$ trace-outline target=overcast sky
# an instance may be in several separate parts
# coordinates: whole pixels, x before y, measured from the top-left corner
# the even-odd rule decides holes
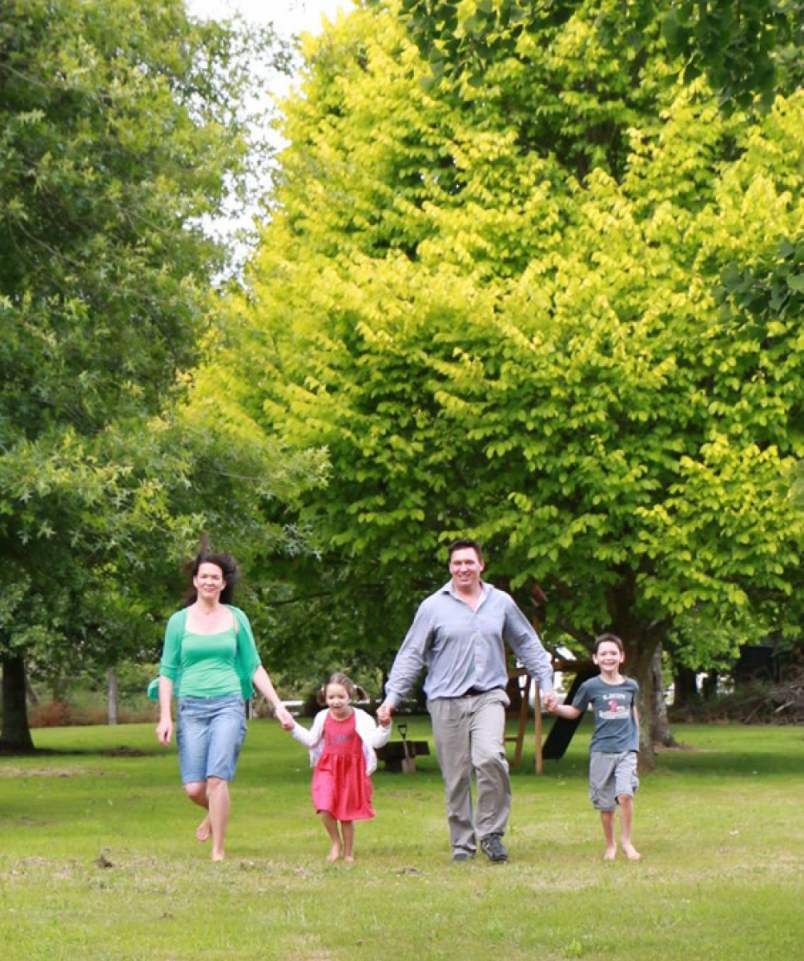
[[[195,16],[223,19],[235,12],[242,14],[247,20],[257,23],[272,22],[278,33],[286,37],[307,32],[317,34],[323,29],[323,16],[333,23],[339,11],[347,13],[353,8],[352,0],[185,0],[189,12]],[[251,210],[238,217],[225,214],[208,224],[212,233],[227,236],[239,229],[250,227],[255,211]],[[276,96],[286,95],[293,80],[277,75],[271,83],[271,92]],[[239,260],[246,256],[247,248],[238,245],[242,255]],[[277,137],[276,146],[282,147],[281,140]]]
[[[185,0],[187,9],[196,16],[223,19],[235,12],[242,14],[247,20],[257,23],[272,23],[279,34],[288,38],[305,32],[315,34],[322,32],[325,17],[330,22],[334,22],[339,11],[347,14],[353,7],[352,0]],[[293,81],[278,75],[271,91],[278,96],[286,95]]]
[[[305,32],[320,33],[323,14],[333,22],[339,9],[348,12],[352,7],[351,0],[187,0],[188,9],[197,16],[224,18],[233,11],[241,12],[248,20],[256,22],[273,22],[277,30],[286,35]]]

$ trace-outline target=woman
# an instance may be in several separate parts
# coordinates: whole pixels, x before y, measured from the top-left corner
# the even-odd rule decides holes
[[[230,604],[238,569],[231,555],[200,552],[191,566],[192,584],[183,609],[174,614],[168,622],[159,673],[158,692],[161,716],[156,731],[159,742],[167,747],[172,735],[171,700],[175,689],[178,697],[177,740],[182,781],[189,800],[208,811],[194,835],[202,842],[212,838],[212,861],[224,860],[224,842],[230,808],[228,782],[234,778],[237,761],[245,735],[245,702],[257,690],[270,701],[282,726],[289,731],[295,725],[292,717],[282,704],[258,656],[250,624],[244,612]]]

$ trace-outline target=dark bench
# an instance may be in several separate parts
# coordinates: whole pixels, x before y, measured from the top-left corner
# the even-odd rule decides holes
[[[402,769],[402,762],[405,757],[404,745],[402,741],[393,741],[377,749],[376,753],[378,758],[384,762],[385,770],[392,773],[400,773]],[[413,758],[430,754],[429,741],[415,741],[407,740],[408,757]]]

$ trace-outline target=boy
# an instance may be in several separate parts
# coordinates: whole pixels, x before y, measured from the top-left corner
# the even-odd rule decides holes
[[[593,661],[600,669],[600,675],[589,679],[581,685],[571,705],[555,705],[549,710],[562,717],[575,720],[592,704],[595,724],[590,749],[590,797],[596,809],[600,810],[606,845],[604,860],[614,860],[616,854],[615,831],[615,807],[619,805],[621,828],[621,847],[628,860],[639,861],[641,856],[630,841],[633,818],[633,796],[639,786],[636,771],[639,740],[639,725],[636,701],[638,686],[635,681],[622,675],[619,668],[626,658],[621,640],[613,634],[603,634],[595,639]]]

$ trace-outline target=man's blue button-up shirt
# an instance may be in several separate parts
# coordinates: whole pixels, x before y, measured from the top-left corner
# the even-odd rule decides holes
[[[475,611],[456,594],[451,582],[423,601],[396,657],[386,687],[386,698],[393,707],[403,698],[426,665],[427,673],[424,688],[427,699],[459,697],[471,689],[482,691],[505,687],[509,678],[503,641],[510,646],[532,676],[537,677],[543,691],[553,691],[553,673],[550,659],[534,629],[509,594],[482,582],[482,597]]]

